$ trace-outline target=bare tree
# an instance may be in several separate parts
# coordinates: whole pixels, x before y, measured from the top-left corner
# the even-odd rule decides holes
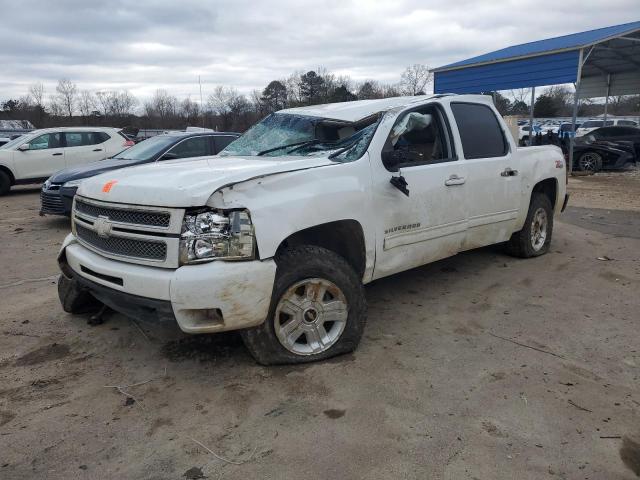
[[[96,101],[94,95],[90,91],[86,90],[81,90],[78,101],[78,109],[82,117],[86,118],[90,116],[95,109],[96,105]]]
[[[138,101],[127,89],[119,92],[110,92],[110,113],[115,116],[120,117],[126,116],[131,114],[134,108],[138,103]]]
[[[58,96],[58,100],[67,115],[71,118],[73,114],[77,100],[78,91],[77,90],[77,86],[68,79],[60,79],[56,88]]]
[[[62,105],[60,103],[58,97],[54,95],[50,95],[49,100],[49,112],[50,110],[52,116],[56,117],[60,117],[64,114],[64,110]]]
[[[422,64],[413,64],[415,65],[408,66],[402,74],[400,82],[400,90],[405,95],[418,95],[426,93],[426,86],[432,81],[432,74],[427,66]]]
[[[29,94],[33,102],[34,106],[44,109],[45,89],[44,85],[40,82],[30,85],[29,90]]]

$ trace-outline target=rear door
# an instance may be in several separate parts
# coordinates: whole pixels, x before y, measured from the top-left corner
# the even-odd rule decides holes
[[[451,102],[451,108],[460,137],[462,148],[461,154],[466,168],[466,197],[468,220],[468,228],[463,249],[469,249],[501,242],[508,240],[512,233],[519,210],[520,175],[518,169],[517,156],[511,151],[513,147],[494,110],[488,105],[477,103]]]
[[[97,161],[106,158],[106,149],[104,145],[105,137],[101,132],[80,131],[76,132],[64,132],[66,142],[65,145],[65,157],[67,166],[73,166]]]
[[[22,151],[17,149],[14,153],[14,162],[17,173],[17,179],[39,179],[48,177],[57,171],[65,168],[65,155],[63,145],[63,134],[59,132],[42,134],[36,137],[28,142],[29,149]]]

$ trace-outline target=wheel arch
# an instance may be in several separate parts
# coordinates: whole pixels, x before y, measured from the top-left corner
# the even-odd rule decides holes
[[[301,245],[313,245],[325,248],[339,255],[347,261],[362,280],[366,267],[366,251],[364,231],[359,221],[350,219],[344,219],[318,225],[300,230],[291,234],[280,243],[276,251],[276,256],[286,248]]]
[[[12,171],[7,167],[3,165],[0,165],[0,172],[6,173],[9,177],[10,179],[11,185],[14,185],[15,183],[15,176],[14,176]]]
[[[557,202],[558,198],[558,182],[557,178],[547,178],[540,181],[533,187],[531,196],[530,203],[535,193],[541,193],[546,195],[549,199],[552,205],[552,208],[555,209]]]

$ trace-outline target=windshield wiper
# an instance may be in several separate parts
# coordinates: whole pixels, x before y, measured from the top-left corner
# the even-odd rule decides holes
[[[301,148],[306,145],[313,144],[318,142],[318,140],[314,139],[313,140],[309,140],[290,144],[287,144],[272,148],[261,151],[256,154],[257,156],[261,156],[267,153],[291,147],[296,147]]]

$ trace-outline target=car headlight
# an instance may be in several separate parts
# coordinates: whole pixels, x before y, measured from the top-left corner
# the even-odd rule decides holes
[[[80,187],[78,186],[82,183],[83,179],[76,179],[78,180],[73,180],[66,182],[62,185],[63,188],[74,187]]]
[[[187,212],[184,217],[180,242],[180,264],[198,263],[217,259],[228,260],[240,260],[253,259],[255,248],[254,230],[249,213],[245,210],[238,210],[225,212],[213,210],[203,210],[196,212]]]

